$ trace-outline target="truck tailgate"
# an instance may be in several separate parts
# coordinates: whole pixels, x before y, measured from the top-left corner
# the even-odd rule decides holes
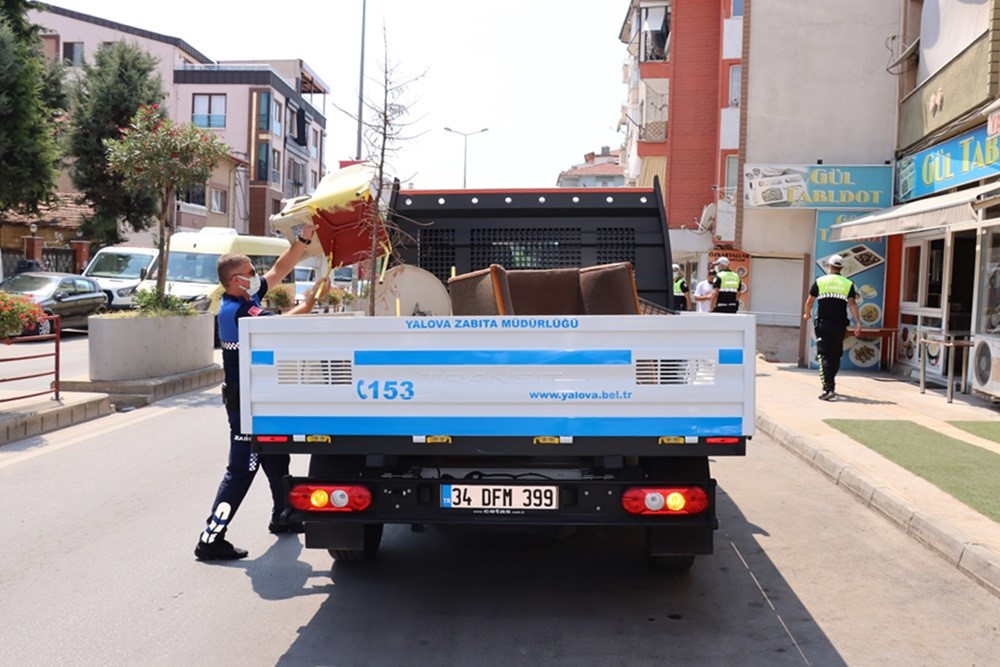
[[[242,427],[245,433],[403,438],[417,444],[431,438],[541,438],[554,442],[593,438],[637,439],[658,444],[682,444],[719,436],[750,437],[754,430],[754,316],[687,313],[673,316],[354,317],[320,315],[240,319]]]

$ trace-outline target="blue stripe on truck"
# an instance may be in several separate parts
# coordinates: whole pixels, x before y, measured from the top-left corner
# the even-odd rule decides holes
[[[721,365],[742,365],[744,360],[742,349],[737,348],[735,349],[720,349],[719,352],[718,363]]]
[[[269,366],[274,365],[274,352],[270,350],[251,350],[251,365],[265,365]]]
[[[631,365],[632,356],[630,350],[557,350],[462,350],[458,350],[359,350],[354,352],[354,365],[359,366],[416,366],[449,365],[461,366],[476,365]]]
[[[743,436],[743,422],[741,417],[499,417],[444,417],[426,416],[392,417],[310,416],[275,416],[257,415],[252,418],[252,433],[257,434],[309,434],[402,436],[425,435],[474,436],[533,436],[548,435],[571,436]]]

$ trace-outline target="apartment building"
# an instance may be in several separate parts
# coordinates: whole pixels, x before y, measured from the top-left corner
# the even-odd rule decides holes
[[[619,125],[626,133],[623,162],[626,186],[651,186],[656,178],[662,187],[674,257],[690,271],[704,274],[711,248],[733,246],[735,225],[734,196],[738,179],[739,120],[743,0],[630,0],[619,36],[628,49],[623,78],[629,89]]]
[[[61,59],[72,69],[79,68],[102,43],[121,40],[131,41],[159,59],[159,73],[167,96],[163,104],[172,120],[192,123],[215,134],[231,148],[231,160],[217,168],[204,188],[180,195],[177,207],[177,227],[229,226],[243,233],[268,235],[268,217],[280,209],[282,199],[312,192],[325,172],[324,155],[326,119],[322,111],[330,88],[301,60],[214,61],[178,37],[163,35],[152,31],[49,5],[44,11],[32,11],[28,18],[43,27],[44,50],[49,57]]]

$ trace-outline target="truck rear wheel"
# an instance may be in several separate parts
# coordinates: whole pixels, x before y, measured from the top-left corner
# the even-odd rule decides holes
[[[384,528],[383,524],[379,523],[377,524],[365,524],[363,527],[363,548],[359,550],[351,549],[328,549],[330,554],[337,562],[359,562],[370,561],[375,558],[380,547]]]

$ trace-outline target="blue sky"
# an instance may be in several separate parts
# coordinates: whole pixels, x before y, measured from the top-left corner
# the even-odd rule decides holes
[[[423,75],[408,86],[404,99],[409,107],[405,132],[414,137],[400,147],[393,166],[397,176],[419,188],[457,188],[462,186],[463,137],[442,130],[446,126],[466,133],[489,127],[487,132],[468,137],[468,187],[553,187],[560,172],[581,161],[586,152],[619,147],[624,136],[615,129],[626,91],[621,74],[627,51],[618,38],[629,0],[463,0],[367,0],[365,78],[381,76],[385,47],[402,80]],[[327,101],[328,165],[355,155],[357,123],[332,105],[357,112],[362,0],[301,0],[291,3],[250,0],[173,0],[165,5],[119,0],[54,0],[54,5],[180,38],[213,60],[302,58],[332,90]],[[366,98],[376,87],[369,80],[365,85]]]

